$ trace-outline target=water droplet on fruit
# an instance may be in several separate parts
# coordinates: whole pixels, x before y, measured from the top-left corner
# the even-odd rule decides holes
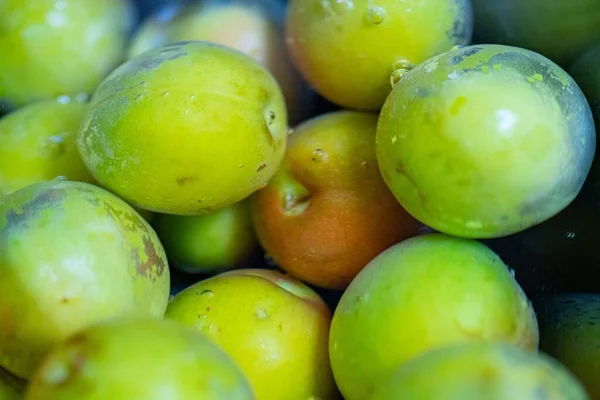
[[[75,95],[75,100],[78,102],[87,102],[89,99],[89,97],[87,93],[83,93],[83,92]]]
[[[276,115],[274,111],[269,110],[265,115],[265,118],[267,125],[272,125],[275,121]]]
[[[139,100],[143,99],[143,95],[141,94],[140,94],[136,96],[135,99],[135,100]]]
[[[321,149],[315,149],[312,153],[312,161],[316,162],[320,162],[324,160],[326,157],[326,153]]]
[[[58,97],[57,100],[60,104],[65,104],[70,103],[71,99],[69,96],[65,95],[62,95]]]
[[[201,296],[210,297],[214,296],[213,295],[213,292],[210,290],[204,290],[200,292]]]
[[[190,100],[195,100],[196,96],[195,95],[191,95],[189,96]]]
[[[162,96],[166,96],[170,94],[170,91],[166,91],[162,93]]]
[[[59,175],[54,178],[53,179],[53,180],[60,181],[67,181],[68,179],[67,177],[62,175]]]
[[[259,320],[263,320],[269,317],[269,315],[266,309],[262,308],[258,308],[256,311],[256,316]]]
[[[385,9],[381,7],[377,6],[373,6],[368,9],[366,17],[368,23],[376,25],[380,24],[385,20],[386,14]]]
[[[409,72],[409,70],[401,68],[396,70],[392,72],[391,76],[390,81],[392,88],[400,81],[405,74]]]
[[[511,268],[509,268],[509,272],[514,279],[516,277],[516,273],[515,269]]]

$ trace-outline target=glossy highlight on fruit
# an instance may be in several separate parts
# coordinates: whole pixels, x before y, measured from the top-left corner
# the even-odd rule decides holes
[[[332,321],[329,346],[333,372],[339,388],[347,400],[363,400],[401,364],[425,352],[449,345],[473,341],[504,342],[532,351],[537,350],[538,334],[536,318],[527,298],[501,259],[484,245],[476,241],[451,237],[441,234],[427,234],[404,241],[383,252],[361,271],[343,294]]]
[[[600,313],[600,294],[576,293],[569,293],[555,296],[545,300],[538,306],[540,318],[540,349],[566,365],[581,381],[592,399],[600,398],[600,383],[598,379],[600,372]]]
[[[290,122],[298,123],[312,111],[313,103],[312,92],[308,90],[289,57],[283,31],[285,8],[279,0],[206,0],[199,3],[191,3],[183,5],[169,5],[145,21],[138,29],[133,39],[128,52],[130,58],[157,47],[176,42],[195,40],[214,42],[237,50],[252,57],[272,73],[281,87],[287,104]]]
[[[399,367],[384,384],[382,384],[368,400],[408,399],[431,400],[449,399],[456,400],[480,400],[484,399],[503,400],[539,400],[588,400],[588,396],[581,384],[568,369],[555,360],[543,354],[532,353],[503,343],[469,343],[438,349],[422,355]]]
[[[69,337],[50,352],[33,378],[25,396],[25,400],[129,400],[133,399],[156,400],[172,399],[185,400],[210,399],[251,400],[255,399],[248,381],[237,365],[217,346],[205,337],[182,325],[170,321],[134,318],[130,319],[114,319],[91,326]]]
[[[126,0],[4,0],[0,4],[0,88],[0,101],[7,100],[15,106],[21,106],[37,100],[52,98],[61,95],[75,95],[81,92],[91,94],[96,87],[104,78],[124,57],[128,33],[134,21],[132,4]]]
[[[511,45],[528,49],[539,53],[566,67],[590,47],[597,44],[600,40],[600,0],[473,0],[474,19],[475,23],[474,41],[478,43]]]
[[[57,99],[46,100],[34,103],[16,110],[0,119],[0,196],[6,195],[33,183],[60,178],[76,181],[92,182],[93,178],[82,160],[76,145],[76,137],[85,114],[87,105],[84,99],[63,96]]]
[[[289,0],[286,27],[287,43],[294,61],[304,77],[319,93],[329,100],[343,107],[364,110],[376,110],[380,109],[391,89],[390,78],[394,71],[410,69],[433,56],[448,50],[456,45],[467,45],[471,39],[472,27],[472,12],[470,0],[381,0],[376,2],[365,0]]]
[[[382,178],[377,163],[375,152],[376,114],[350,111],[339,111],[318,116],[297,126],[290,137],[286,155],[282,166],[268,186],[255,194],[252,199],[252,216],[260,243],[276,264],[296,278],[318,286],[330,288],[345,288],[364,266],[382,251],[395,243],[421,233],[425,228],[403,209],[389,190]]]
[[[0,321],[0,366],[20,377],[27,378],[34,372],[40,360],[51,347],[76,331],[104,319],[120,316],[162,317],[167,307],[170,279],[166,256],[157,236],[147,222],[122,200],[101,188],[85,183],[55,180],[31,185],[0,199]]]
[[[471,238],[488,238],[504,236],[521,231],[548,219],[564,209],[578,194],[588,174],[595,153],[596,137],[591,110],[581,90],[569,75],[549,60],[533,52],[508,46],[480,45],[454,50],[435,57],[403,76],[388,98],[380,116],[377,134],[377,156],[384,179],[405,209],[424,224],[444,233]]]
[[[246,374],[254,390],[257,400],[285,400],[308,399],[334,400],[338,398],[331,370],[327,345],[331,313],[321,298],[309,287],[276,271],[259,269],[246,269],[226,272],[192,285],[175,296],[169,304],[165,318],[193,327],[216,343],[230,355]]]
[[[287,116],[281,91],[272,75],[251,58],[229,48],[205,42],[188,42],[169,45],[144,53],[120,66],[102,83],[94,95],[76,143],[86,164],[99,183],[137,207],[161,213],[181,215],[200,215],[237,203],[267,184],[283,159],[287,138]]]

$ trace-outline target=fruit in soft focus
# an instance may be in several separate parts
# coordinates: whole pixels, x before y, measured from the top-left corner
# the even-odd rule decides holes
[[[579,294],[563,294],[548,299],[538,306],[540,318],[540,349],[564,363],[580,380],[586,388],[591,398],[596,399],[600,398],[600,383],[597,378],[600,374],[600,294]]]
[[[22,399],[22,393],[25,387],[25,383],[17,379],[13,376],[1,368],[0,369],[0,400],[18,400]]]
[[[330,356],[335,379],[346,400],[365,399],[374,390],[378,382],[385,381],[397,366],[424,352],[455,343],[474,341],[498,341],[510,343],[528,350],[537,349],[538,335],[535,315],[526,297],[502,260],[484,245],[476,241],[451,237],[441,234],[429,234],[409,239],[390,248],[374,259],[352,282],[342,297],[333,317],[330,336]]]
[[[54,344],[88,325],[104,319],[122,315],[163,317],[167,305],[169,293],[169,270],[164,250],[152,228],[127,204],[112,194],[98,187],[84,183],[63,181],[52,181],[31,185],[0,199],[0,322],[0,366],[20,377],[29,377],[42,357]]]
[[[596,138],[591,110],[583,94],[571,77],[548,59],[527,50],[497,45],[481,45],[454,50],[433,58],[402,77],[395,87],[382,110],[377,133],[377,156],[384,179],[405,209],[424,224],[444,233],[471,238],[487,238],[504,236],[518,232],[549,219],[565,208],[579,192],[589,171],[595,152]]]
[[[145,53],[121,65],[101,84],[91,100],[90,108],[78,137],[78,146],[86,164],[99,183],[138,207],[167,214],[200,215],[237,203],[255,191],[265,186],[283,159],[287,137],[287,120],[285,106],[281,91],[271,74],[249,57],[228,48],[204,42],[188,42],[169,45]]]
[[[252,199],[253,220],[261,244],[277,264],[293,276],[315,285],[332,288],[345,288],[361,269],[379,253],[395,243],[418,234],[424,228],[403,209],[388,189],[380,174],[375,153],[375,138],[377,115],[359,112],[340,111],[319,116],[298,126],[290,137],[287,153],[281,168],[266,188],[256,193]]]
[[[258,250],[258,244],[251,221],[248,201],[243,201],[203,216],[187,216],[159,215],[155,223],[156,229],[160,239],[172,264],[182,270],[192,273],[213,273],[231,269],[240,266],[251,258]]]
[[[0,120],[0,196],[9,194],[28,185],[42,181],[47,181],[59,177],[75,181],[93,182],[93,179],[82,160],[76,145],[76,137],[86,110],[86,102],[66,97],[61,98],[37,102],[17,110],[7,115]]]
[[[176,399],[180,400],[211,399],[254,400],[250,385],[238,366],[217,346],[191,329],[169,321],[146,319],[118,319],[95,325],[75,334],[52,350],[33,378],[26,394],[26,400],[52,400],[56,399],[91,400],[123,400],[138,399],[151,400]]]
[[[286,25],[287,41],[292,57],[305,79],[322,95],[331,101],[344,107],[366,110],[379,110],[390,91],[390,78],[395,70],[409,69],[437,54],[448,50],[455,45],[465,45],[470,42],[472,30],[472,13],[470,0],[381,0],[375,3],[365,0],[289,0]]]
[[[531,298],[545,297],[558,292],[583,291],[594,291],[598,289],[597,278],[600,255],[598,251],[598,237],[600,237],[600,225],[589,222],[600,219],[600,203],[592,202],[582,193],[575,201],[553,218],[517,234],[485,241],[488,246],[501,257],[504,262],[514,270],[516,279]]]
[[[128,33],[133,23],[133,9],[127,0],[5,0],[0,3],[0,54],[4,55],[0,60],[0,98],[19,106],[35,101],[54,97],[60,95],[74,95],[82,92],[90,94],[110,71],[121,62],[125,52]]]
[[[312,398],[325,400],[337,398],[337,393],[331,372],[327,345],[331,313],[321,298],[308,287],[276,271],[247,269],[227,272],[197,283],[182,291],[170,301],[166,314],[167,318],[195,328],[206,335],[228,353],[244,371],[253,387],[257,399],[266,400],[308,399]]]
[[[399,367],[384,384],[380,386],[370,400],[410,399],[429,400],[452,399],[459,400],[479,400],[483,399],[504,400],[537,400],[541,398],[551,400],[588,400],[584,389],[574,376],[562,365],[546,355],[526,352],[521,349],[505,344],[497,343],[470,343],[453,346],[432,351],[418,357]]]
[[[269,70],[280,84],[287,102],[289,118],[291,122],[299,122],[312,110],[313,100],[309,91],[289,58],[283,32],[284,6],[279,1],[269,0],[258,2],[251,0],[238,0],[228,1],[213,0],[200,3],[192,3],[185,5],[172,5],[165,8],[145,21],[137,31],[129,50],[129,57],[133,57],[151,49],[171,43],[195,40],[209,41],[227,46],[249,55]]]
[[[474,17],[475,25],[474,40],[478,43],[495,43],[522,47],[540,53],[561,65],[566,66],[583,52],[600,41],[600,0],[490,0],[473,0]]]

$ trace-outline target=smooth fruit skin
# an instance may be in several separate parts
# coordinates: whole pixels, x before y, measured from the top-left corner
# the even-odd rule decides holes
[[[504,263],[490,250],[479,242],[437,234],[428,234],[406,240],[383,252],[358,274],[342,297],[333,317],[329,342],[332,367],[338,387],[347,400],[367,399],[379,382],[385,381],[397,366],[424,352],[451,344],[472,341],[498,341],[510,343],[528,350],[536,350],[538,343],[538,333],[535,315],[526,297]]]
[[[162,317],[166,309],[169,293],[169,270],[164,250],[152,228],[125,202],[103,189],[84,183],[64,181],[50,181],[29,186],[1,199],[0,204],[0,322],[0,366],[20,377],[29,377],[45,353],[55,344],[74,332],[100,320],[122,315]]]
[[[470,0],[382,0],[375,2],[363,0],[289,0],[286,24],[287,41],[292,58],[306,80],[325,98],[343,107],[364,110],[376,110],[380,109],[391,89],[390,80],[393,71],[400,69],[409,69],[435,55],[448,50],[456,45],[465,45],[469,43],[472,31],[472,13]]]
[[[596,137],[591,110],[582,92],[568,74],[544,57],[523,49],[494,45],[481,45],[454,50],[433,58],[402,77],[387,100],[380,116],[377,133],[377,156],[384,179],[405,209],[420,221],[438,231],[457,236],[472,238],[488,238],[504,236],[518,232],[549,219],[565,208],[578,194],[588,174],[595,153]]]
[[[576,58],[592,46],[597,44],[600,40],[600,0],[490,0],[473,0],[474,20],[475,24],[474,37],[474,42],[490,44],[494,43],[522,47],[542,54],[560,65],[567,67]]]
[[[337,399],[337,393],[331,372],[327,344],[331,313],[321,298],[307,286],[275,271],[257,269],[231,271],[197,283],[182,291],[170,301],[166,314],[167,318],[195,328],[206,335],[228,353],[244,371],[253,387],[258,400]]]
[[[368,400],[412,399],[427,400],[517,400],[589,400],[581,384],[566,368],[555,360],[543,354],[530,353],[510,345],[499,343],[469,343],[434,350],[414,359],[399,367],[392,375]]]
[[[173,399],[182,400],[210,399],[255,400],[252,390],[246,378],[238,367],[221,349],[206,338],[190,329],[170,321],[145,319],[116,319],[95,325],[75,334],[53,349],[33,378],[24,400],[130,400],[134,399],[155,400]]]
[[[361,112],[339,111],[319,116],[298,126],[290,137],[287,152],[281,168],[266,188],[252,196],[252,216],[260,243],[277,264],[293,276],[309,283],[328,288],[345,288],[362,268],[383,250],[400,241],[419,234],[424,228],[402,208],[387,187],[380,174],[375,153],[375,138],[377,115]]]
[[[221,272],[238,267],[250,259],[253,254],[257,252],[259,246],[253,229],[248,201],[243,201],[203,216],[187,216],[159,215],[155,222],[155,227],[171,263],[181,270],[192,273],[210,273]]]
[[[556,296],[545,300],[538,307],[540,318],[540,349],[559,360],[575,374],[586,388],[591,398],[596,399],[600,398],[600,383],[598,379],[600,372],[600,294],[569,293]]]
[[[278,168],[283,158],[287,139],[287,120],[285,106],[281,91],[271,74],[249,57],[228,48],[205,42],[189,42],[169,45],[144,53],[120,66],[101,84],[91,100],[90,108],[78,136],[77,144],[86,164],[99,183],[138,207],[161,213],[183,215],[199,215],[237,203],[265,185]]]
[[[17,190],[34,183],[51,180],[58,177],[63,177],[69,180],[90,182],[94,181],[82,160],[76,145],[76,136],[86,111],[86,102],[64,96],[58,99],[54,99],[37,102],[19,109],[3,117],[0,121],[0,196],[7,195]]]
[[[5,0],[0,3],[0,54],[5,55],[0,58],[0,100],[7,100],[15,106],[21,106],[34,101],[46,99],[61,95],[74,95],[82,92],[90,94],[111,70],[122,60],[126,47],[127,35],[133,23],[133,9],[129,1],[121,0]]]
[[[131,58],[151,49],[175,42],[195,40],[208,41],[232,48],[250,56],[270,71],[279,83],[286,99],[290,122],[297,123],[306,117],[312,109],[314,100],[289,57],[283,30],[283,23],[285,12],[284,6],[277,0],[265,0],[258,2],[251,0],[212,0],[199,3],[192,3],[185,5],[169,5],[145,21],[138,30],[133,38],[128,53]]]

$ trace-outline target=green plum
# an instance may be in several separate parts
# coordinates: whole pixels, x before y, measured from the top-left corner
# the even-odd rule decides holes
[[[155,233],[145,220],[121,199],[101,188],[85,183],[53,180],[28,186],[0,199],[0,322],[0,366],[20,377],[26,378],[31,375],[46,352],[55,344],[74,332],[100,320],[118,316],[135,316],[162,317],[167,307],[170,277],[165,253]]]
[[[570,204],[579,192],[588,174],[595,153],[596,137],[592,113],[584,95],[575,82],[566,72],[545,57],[527,50],[502,45],[481,45],[457,49],[434,57],[401,77],[381,110],[377,134],[377,157],[384,179],[405,209],[420,221],[438,231],[462,237],[483,239],[503,236],[518,232],[549,219]]]
[[[375,258],[357,275],[341,298],[332,321],[329,346],[333,372],[339,388],[347,400],[365,400],[379,382],[387,379],[397,366],[425,352],[456,343],[475,341],[511,343],[526,350],[536,350],[538,343],[537,321],[529,301],[500,258],[484,245],[474,240],[457,238],[435,233],[412,238],[393,246]]]
[[[94,182],[82,159],[76,145],[76,137],[86,111],[86,102],[79,98],[71,98],[63,96],[59,98],[40,101],[16,110],[0,119],[0,196],[9,194],[28,185],[61,177],[71,180],[77,181]]]
[[[0,4],[0,55],[0,100],[7,100],[16,106],[60,95],[73,95],[82,92],[90,94],[108,73],[123,59],[126,48],[127,36],[133,24],[133,8],[128,0],[2,0]]]
[[[155,224],[156,230],[165,248],[167,255],[174,266],[191,273],[210,273],[221,272],[237,267],[242,266],[244,262],[249,261],[259,248],[252,224],[248,202],[244,201],[202,216],[190,216],[158,215]]]
[[[168,45],[143,53],[120,66],[101,84],[93,96],[77,140],[78,147],[86,164],[97,181],[136,207],[165,214],[200,215],[237,203],[267,184],[283,160],[287,139],[287,114],[282,92],[272,75],[252,58],[229,48],[207,42],[187,42]]]
[[[368,400],[412,399],[427,400],[561,400],[588,400],[587,394],[579,381],[560,363],[546,355],[527,352],[513,346],[501,343],[470,343],[441,348],[424,354],[399,367],[388,380],[383,383]]]
[[[390,77],[394,71],[409,69],[435,55],[448,50],[457,45],[465,45],[470,42],[473,26],[471,0],[289,0],[286,22],[287,43],[293,60],[304,77],[322,96],[343,107],[364,110],[379,110],[390,91]]]
[[[474,18],[475,22],[474,41],[478,43],[487,43],[511,45],[528,49],[542,54],[560,65],[567,66],[575,58],[590,47],[600,41],[600,0],[473,0]]]
[[[168,399],[187,400],[213,399],[242,400],[255,400],[249,382],[240,369],[224,351],[206,337],[180,324],[165,320],[130,318],[112,320],[96,324],[76,333],[54,348],[48,355],[32,379],[25,396],[25,400],[164,400]]]
[[[283,29],[285,6],[278,0],[207,0],[197,3],[180,4],[168,6],[146,20],[137,31],[131,43],[128,54],[131,58],[151,49],[175,42],[194,40],[210,41],[230,47],[250,56],[260,63],[272,73],[283,90],[291,123],[296,123],[304,119],[313,108],[313,92],[309,90],[296,70],[288,54]]]
[[[545,300],[538,306],[540,327],[540,348],[563,363],[579,378],[586,388],[592,399],[600,399],[600,382],[598,378],[600,374],[600,294],[563,294]]]

